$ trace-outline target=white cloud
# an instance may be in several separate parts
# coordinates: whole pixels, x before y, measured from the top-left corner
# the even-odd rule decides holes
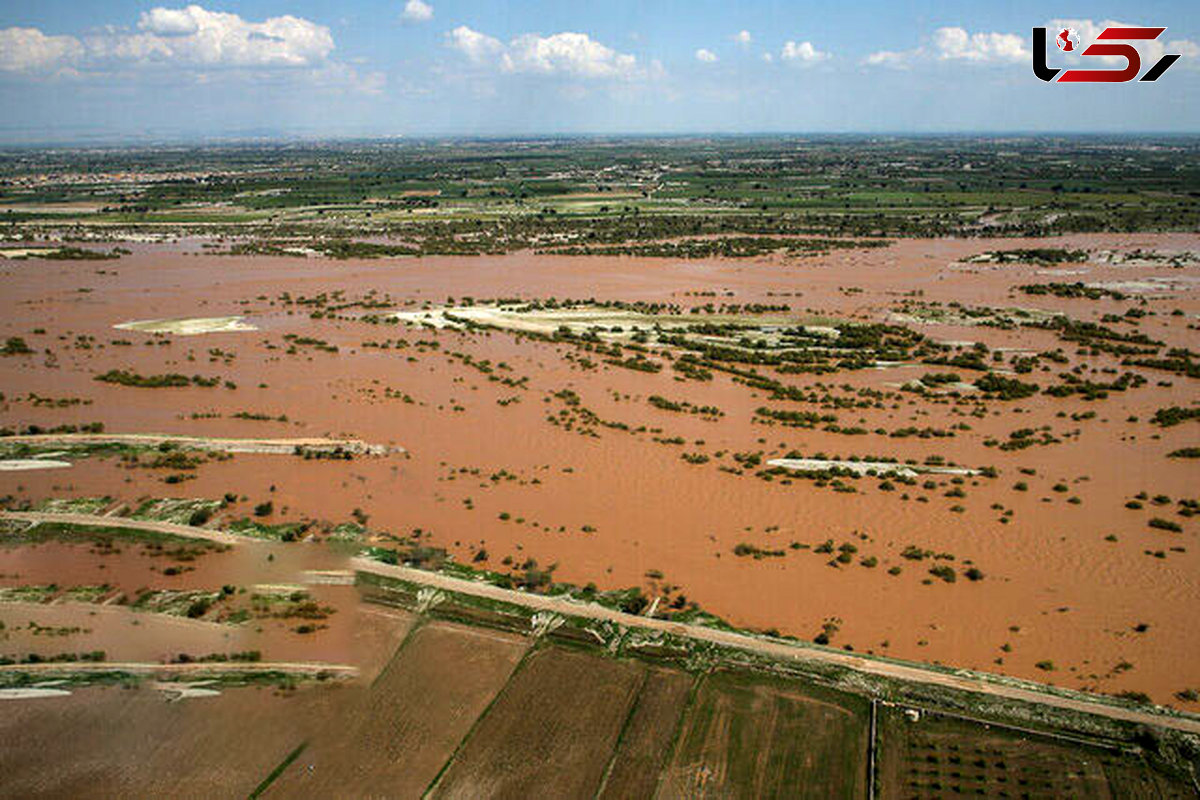
[[[978,32],[972,33],[961,27],[945,26],[934,31],[927,44],[907,50],[882,50],[869,54],[861,63],[866,66],[899,69],[907,69],[918,63],[957,61],[964,61],[980,64],[1028,63],[1030,56],[1026,36],[995,32]]]
[[[932,41],[936,57],[942,60],[964,60],[976,62],[1013,62],[1030,60],[1030,52],[1026,47],[1026,38],[1015,34],[988,32],[971,33],[960,27],[943,27],[935,30]]]
[[[620,53],[593,40],[585,33],[563,32],[544,38],[535,34],[525,34],[513,40],[502,60],[503,70],[511,72],[529,72],[545,74],[559,73],[589,78],[629,77],[635,72],[636,60],[634,56]]]
[[[781,60],[804,64],[814,64],[831,58],[829,53],[817,50],[811,42],[806,41],[798,43],[791,41],[786,41],[780,54]]]
[[[761,56],[763,61],[767,63],[772,63],[774,59],[772,53],[768,52],[763,52]]]
[[[461,52],[473,63],[493,67],[503,72],[518,74],[562,75],[587,79],[610,78],[629,78],[643,76],[646,70],[639,70],[635,56],[618,52],[590,38],[586,33],[563,32],[547,36],[525,34],[512,39],[507,45],[495,38],[461,25],[447,35],[449,46]]]
[[[425,22],[431,20],[434,15],[434,11],[433,6],[421,0],[407,0],[401,16],[403,20],[411,22]]]
[[[269,18],[261,22],[250,22],[233,13],[209,11],[198,5],[190,5],[183,9],[155,8],[141,15],[137,34],[110,30],[85,38],[88,58],[144,65],[155,64],[202,68],[227,67],[255,68],[310,67],[323,63],[335,47],[330,28],[292,15]]]
[[[310,84],[315,87],[340,92],[346,91],[369,95],[381,95],[387,85],[387,77],[383,72],[375,71],[361,74],[350,65],[330,61],[328,64],[310,72],[306,77]]]
[[[743,29],[733,36],[735,42],[741,45],[749,45],[752,41],[752,34],[747,30]]]
[[[706,63],[713,63],[719,60],[717,55],[708,49],[700,48],[695,51],[695,58],[699,61]]]
[[[143,12],[140,17],[138,26],[141,30],[162,36],[183,36],[195,34],[199,29],[198,22],[188,9],[170,9],[157,7],[147,12]]]
[[[151,70],[174,81],[212,82],[222,72],[233,80],[257,79],[284,74],[308,86],[322,89],[379,94],[387,83],[385,74],[377,71],[360,71],[331,57],[335,46],[329,27],[290,14],[251,22],[234,13],[214,12],[194,4],[181,8],[156,7],[142,13],[133,29],[108,25],[82,37],[49,35],[33,28],[0,28],[0,72],[80,77],[101,76],[105,81],[134,80]]]
[[[470,60],[475,63],[483,63],[503,52],[505,48],[502,42],[495,38],[474,30],[464,25],[456,28],[448,33],[449,46],[460,51]]]
[[[879,51],[871,54],[862,62],[870,66],[880,66],[901,69],[908,68],[912,60],[922,54],[923,50],[919,49],[908,51]]]
[[[1166,49],[1171,52],[1180,54],[1183,58],[1190,59],[1194,59],[1200,56],[1200,44],[1187,40],[1172,40],[1167,42]]]
[[[11,72],[50,72],[72,65],[84,55],[84,49],[79,40],[71,36],[47,36],[37,29],[14,27],[0,30],[0,71]]]

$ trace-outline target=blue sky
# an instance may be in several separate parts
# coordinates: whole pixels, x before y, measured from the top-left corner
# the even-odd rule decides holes
[[[835,5],[813,2],[471,2],[456,0],[202,2],[190,5],[119,0],[43,0],[33,3],[0,0],[0,103],[9,111],[0,122],[0,142],[49,142],[216,138],[249,135],[316,136],[533,135],[546,133],[1160,131],[1200,133],[1200,2],[1001,3],[871,2]],[[1038,82],[1030,70],[1031,26],[1072,27],[1084,46],[1111,23],[1168,27],[1160,41],[1141,46],[1145,70],[1162,52],[1182,52],[1183,58],[1155,84],[1055,85]],[[1052,66],[1107,66],[1100,60],[1061,53],[1049,46]]]

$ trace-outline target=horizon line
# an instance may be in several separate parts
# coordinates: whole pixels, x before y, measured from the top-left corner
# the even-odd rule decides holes
[[[449,142],[511,142],[553,140],[717,139],[862,138],[934,139],[940,138],[1025,139],[1061,138],[1066,139],[1108,138],[1131,139],[1200,139],[1200,131],[1132,131],[1110,130],[1081,131],[1021,130],[874,131],[860,130],[818,131],[775,131],[605,132],[488,133],[358,134],[330,134],[244,131],[213,134],[122,134],[36,139],[6,139],[0,126],[0,150],[59,149],[86,147],[113,149],[133,147],[212,146],[243,144],[348,143]]]

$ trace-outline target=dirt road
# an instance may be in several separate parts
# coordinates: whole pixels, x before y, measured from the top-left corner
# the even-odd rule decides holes
[[[61,523],[84,526],[133,529],[166,534],[187,538],[202,539],[225,544],[244,544],[264,541],[259,539],[203,528],[181,525],[166,522],[70,513],[0,511],[0,519],[22,520],[37,523]]]
[[[308,662],[266,662],[244,663],[219,662],[174,664],[139,662],[58,662],[51,663],[0,665],[0,672],[43,673],[50,679],[59,674],[106,673],[115,671],[141,675],[169,674],[259,674],[280,673],[309,676],[323,673],[344,677],[352,677],[358,675],[358,668],[352,665]]]
[[[824,648],[633,615],[594,604],[503,589],[489,584],[383,563],[361,557],[349,559],[349,568],[434,588],[506,602],[536,609],[669,633],[783,659],[829,663],[861,672],[900,680],[979,693],[1003,699],[1046,705],[1125,721],[1165,727],[1200,734],[1200,716],[1157,713],[1119,706],[1080,694],[1065,696],[1039,690],[1035,684],[990,679],[978,673],[946,673],[914,664],[906,664]],[[260,541],[221,532],[162,522],[142,521],[89,515],[0,511],[0,518],[139,529],[233,544]],[[101,669],[113,665],[93,665]]]
[[[1071,697],[1040,691],[1031,684],[1020,686],[968,673],[950,674],[922,667],[855,655],[798,643],[793,643],[628,614],[594,604],[503,589],[492,585],[404,567],[384,564],[365,558],[354,558],[351,566],[361,571],[404,580],[413,583],[569,615],[613,622],[625,626],[665,632],[779,658],[830,663],[865,673],[912,682],[980,693],[1009,700],[1040,704],[1137,723],[1166,727],[1200,734],[1200,717],[1161,714],[1113,705],[1100,700],[1091,700],[1082,695]]]
[[[403,447],[372,444],[353,439],[305,438],[273,439],[262,438],[246,439],[196,437],[162,434],[39,434],[3,437],[2,442],[46,447],[80,445],[103,445],[108,444],[151,447],[166,443],[188,449],[236,453],[293,455],[297,448],[313,452],[326,452],[341,451],[355,454],[378,455],[405,452]]]

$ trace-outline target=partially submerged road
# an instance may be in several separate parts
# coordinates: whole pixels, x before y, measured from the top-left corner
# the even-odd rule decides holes
[[[125,517],[112,517],[72,513],[0,511],[0,519],[26,521],[34,524],[45,523],[53,523],[92,527],[132,529],[187,538],[200,539],[232,545],[259,542],[263,540],[221,531],[166,522],[134,519]]]
[[[197,437],[167,434],[46,434],[6,436],[1,442],[8,444],[22,444],[43,447],[90,445],[113,445],[151,447],[167,444],[186,449],[235,453],[295,455],[298,447],[301,451],[329,453],[338,451],[365,455],[382,455],[405,452],[400,446],[372,444],[353,439],[334,439],[318,437],[274,439],[268,438],[252,438],[248,439]]]
[[[1136,723],[1160,726],[1200,734],[1200,718],[1153,713],[1088,699],[1084,696],[1069,697],[965,674],[949,674],[920,666],[870,658],[818,647],[629,614],[591,603],[508,590],[485,583],[360,558],[352,559],[352,567],[359,571],[390,577],[433,588],[481,597],[567,615],[612,622],[623,626],[653,630],[736,648],[777,658],[829,663],[866,673],[894,679],[979,693],[1003,699],[1044,705]]]
[[[623,626],[663,632],[782,659],[827,663],[892,679],[983,694],[1002,699],[1043,705],[1135,723],[1160,726],[1200,735],[1200,716],[1156,713],[1109,703],[1080,694],[1066,696],[1040,690],[1028,681],[1024,686],[967,672],[948,673],[913,664],[898,663],[819,647],[629,614],[592,603],[509,590],[494,585],[357,557],[349,560],[349,567],[357,571],[395,578],[419,585],[567,615],[615,623]],[[0,511],[0,518],[119,528],[131,528],[234,544],[262,541],[207,529],[169,523],[80,514]]]
[[[259,675],[280,673],[292,675],[312,676],[324,674],[341,677],[353,677],[358,675],[359,669],[352,665],[316,662],[199,662],[181,663],[125,662],[42,662],[44,663],[0,665],[0,672],[36,673],[45,675],[48,681],[58,675],[75,675],[87,673],[98,673],[121,672],[140,675],[187,675],[255,674]]]

